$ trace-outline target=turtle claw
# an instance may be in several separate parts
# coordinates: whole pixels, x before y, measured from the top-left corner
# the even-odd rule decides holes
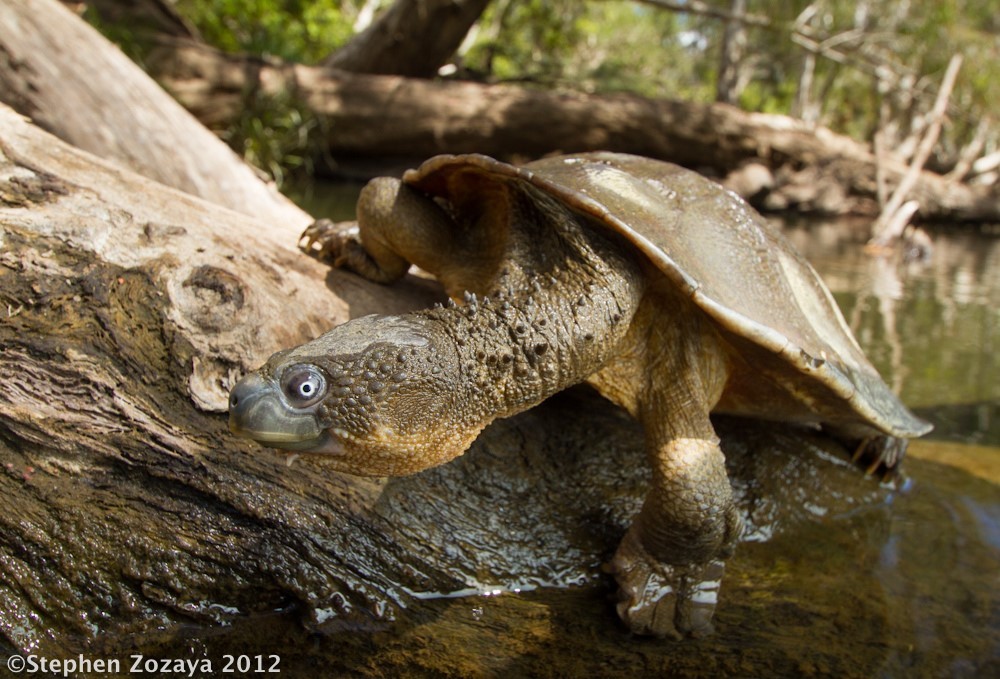
[[[890,478],[895,472],[907,449],[908,439],[889,436],[870,436],[858,442],[852,456],[852,462],[864,469],[867,475],[874,475],[883,480]]]
[[[712,560],[706,564],[670,565],[657,560],[648,554],[630,530],[612,561],[611,569],[619,585],[618,614],[634,634],[679,640],[689,636],[697,638],[710,635],[714,630],[712,621],[724,568],[723,560]]]
[[[341,268],[350,257],[349,253],[360,247],[359,228],[356,222],[335,222],[324,218],[317,220],[307,227],[299,238],[299,242],[303,250],[319,259],[332,261],[334,265]]]

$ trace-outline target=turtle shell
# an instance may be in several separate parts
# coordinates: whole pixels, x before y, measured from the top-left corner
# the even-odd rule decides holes
[[[831,294],[812,267],[779,232],[736,195],[704,177],[673,164],[631,155],[600,152],[547,158],[518,167],[481,155],[437,156],[404,175],[404,182],[430,194],[445,198],[457,209],[476,199],[475,193],[492,182],[526,181],[560,200],[569,208],[622,235],[717,325],[753,369],[779,386],[805,410],[780,405],[797,413],[771,413],[778,419],[808,419],[800,413],[809,412],[821,421],[843,424],[864,424],[892,436],[913,437],[928,432],[932,427],[910,413],[886,385],[860,349]]]

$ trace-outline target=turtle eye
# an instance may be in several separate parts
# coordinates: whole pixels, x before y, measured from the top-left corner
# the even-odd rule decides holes
[[[282,377],[281,384],[283,392],[293,406],[299,408],[306,408],[322,400],[326,395],[326,381],[323,375],[314,367],[305,365],[298,365],[288,368]]]

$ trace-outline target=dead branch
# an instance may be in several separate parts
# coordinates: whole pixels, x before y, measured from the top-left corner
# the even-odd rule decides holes
[[[875,246],[885,246],[900,236],[909,219],[903,220],[899,213],[907,197],[917,182],[919,176],[937,141],[944,119],[949,98],[962,63],[962,56],[954,55],[951,59],[945,73],[937,98],[930,114],[930,123],[910,164],[872,229],[873,235],[871,244]],[[906,211],[911,217],[918,209],[914,206],[909,206]],[[886,227],[894,225],[893,231]]]

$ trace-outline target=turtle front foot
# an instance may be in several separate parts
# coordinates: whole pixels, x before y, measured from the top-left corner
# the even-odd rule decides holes
[[[678,640],[687,637],[705,637],[713,632],[712,620],[724,571],[724,562],[719,558],[702,564],[672,565],[658,560],[645,550],[634,530],[629,530],[609,566],[619,585],[618,614],[634,633]]]
[[[356,256],[351,251],[363,249],[360,243],[359,228],[356,222],[334,222],[326,218],[317,220],[305,229],[299,239],[299,243],[304,250],[322,260],[331,261],[335,266],[340,267],[350,263],[351,259]]]

